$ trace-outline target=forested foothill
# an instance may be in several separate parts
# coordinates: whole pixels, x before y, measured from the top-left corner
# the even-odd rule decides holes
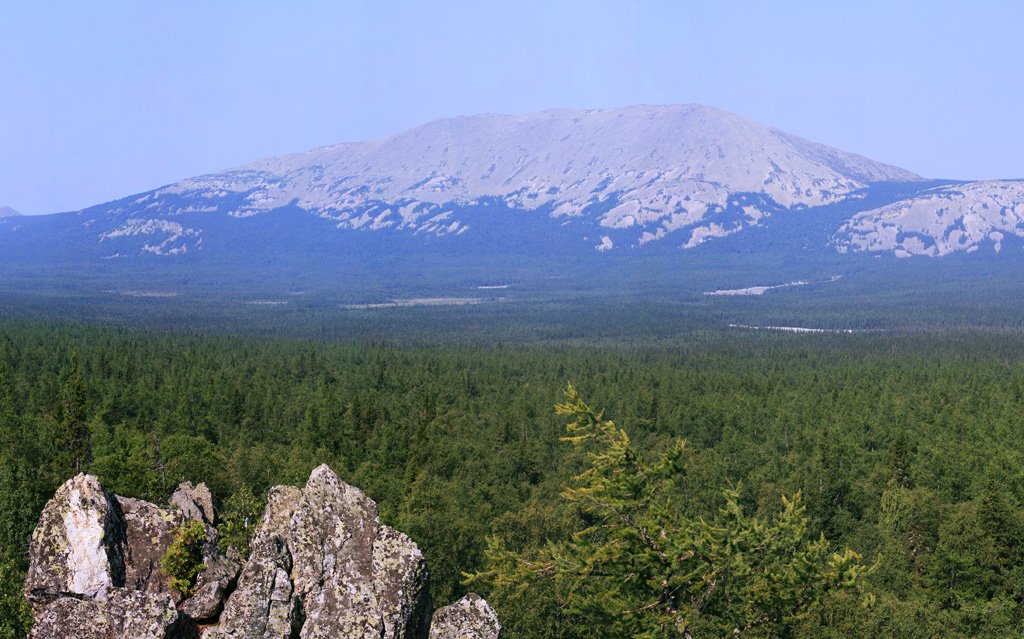
[[[595,316],[540,334],[530,327],[521,339],[487,345],[485,336],[508,329],[499,323],[473,327],[472,339],[383,341],[353,328],[352,339],[278,338],[227,331],[186,332],[40,320],[2,320],[0,333],[0,637],[22,637],[27,619],[21,595],[29,538],[44,504],[63,481],[78,471],[93,473],[114,493],[165,503],[179,481],[207,482],[221,511],[223,538],[243,548],[249,522],[263,509],[257,497],[274,484],[299,484],[323,462],[379,503],[383,521],[411,535],[428,557],[435,605],[444,605],[475,589],[496,606],[510,638],[623,636],[623,604],[642,601],[651,583],[632,589],[579,578],[586,558],[626,580],[652,578],[657,568],[679,583],[698,615],[685,617],[694,638],[723,636],[840,637],[1024,636],[1024,336],[1012,329],[848,334],[787,334],[682,326],[669,340],[656,330],[615,342],[612,329],[595,345],[576,338],[602,322]],[[628,505],[646,531],[661,527],[680,553],[729,546],[726,574],[722,591],[698,588],[704,575],[679,574],[648,555],[627,553],[637,538],[610,525],[608,504]],[[595,449],[567,427],[587,414],[566,409],[569,383],[601,419],[614,420],[613,446]],[[632,611],[636,636],[678,636],[680,626]],[[740,537],[778,549],[778,560],[767,561],[762,545],[729,544]],[[613,492],[600,508],[587,500],[595,489]],[[400,324],[414,315],[400,309],[388,321]],[[641,487],[658,498],[638,499]]]

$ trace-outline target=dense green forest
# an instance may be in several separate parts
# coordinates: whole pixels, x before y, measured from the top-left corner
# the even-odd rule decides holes
[[[554,411],[568,382],[625,430],[636,450],[655,456],[686,440],[671,486],[674,505],[692,521],[716,518],[733,493],[737,507],[753,516],[773,517],[785,509],[783,498],[800,493],[811,539],[823,534],[833,548],[854,550],[868,569],[863,593],[834,595],[784,627],[792,637],[1024,637],[1024,335],[999,331],[847,335],[795,335],[693,330],[658,348],[581,345],[410,345],[188,334],[6,320],[0,324],[0,614],[0,637],[20,636],[17,613],[30,533],[42,507],[58,485],[78,469],[97,474],[109,491],[165,502],[179,480],[207,481],[226,516],[276,483],[302,484],[312,468],[324,462],[379,503],[383,520],[414,537],[430,561],[434,602],[443,606],[473,587],[495,604],[511,638],[595,636],[583,611],[561,605],[543,578],[522,590],[465,582],[465,574],[486,571],[489,542],[524,554],[570,537],[581,514],[562,492],[588,464],[586,456],[562,440],[568,423]]]

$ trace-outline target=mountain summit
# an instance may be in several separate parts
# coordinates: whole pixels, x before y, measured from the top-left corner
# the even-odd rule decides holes
[[[18,217],[22,215],[21,213],[12,208],[8,206],[0,206],[0,218],[9,217]]]

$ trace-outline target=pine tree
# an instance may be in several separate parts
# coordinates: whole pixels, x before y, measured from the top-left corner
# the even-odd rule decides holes
[[[258,527],[263,509],[263,504],[257,499],[248,485],[244,485],[227,499],[221,519],[219,545],[225,553],[229,547],[235,548],[244,559],[248,557],[250,544]]]
[[[59,453],[59,462],[63,470],[78,473],[88,461],[90,450],[90,432],[86,417],[85,387],[78,353],[73,351],[69,370],[60,390],[60,417],[55,444]]]

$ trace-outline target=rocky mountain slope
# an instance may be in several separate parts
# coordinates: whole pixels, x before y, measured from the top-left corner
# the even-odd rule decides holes
[[[834,241],[839,252],[878,251],[893,252],[899,257],[918,255],[941,256],[960,251],[974,252],[987,242],[998,253],[1007,235],[1024,236],[1024,181],[983,181],[937,187],[924,191],[917,196],[857,214],[837,231]]]
[[[8,206],[0,206],[0,218],[15,217],[20,217],[21,213],[12,208]]]
[[[281,485],[270,490],[264,516],[245,562],[236,555],[225,556],[217,549],[216,515],[208,489],[183,483],[174,494],[168,508],[107,493],[94,476],[79,475],[64,484],[44,509],[32,538],[30,564],[25,590],[35,617],[32,639],[305,639],[337,637],[376,639],[499,639],[501,628],[494,611],[476,594],[432,613],[428,569],[414,541],[379,522],[376,504],[357,489],[342,482],[326,465],[315,469],[303,489]],[[160,561],[173,541],[177,527],[189,519],[201,522],[206,532],[202,564],[192,596],[183,597],[161,570]]]

